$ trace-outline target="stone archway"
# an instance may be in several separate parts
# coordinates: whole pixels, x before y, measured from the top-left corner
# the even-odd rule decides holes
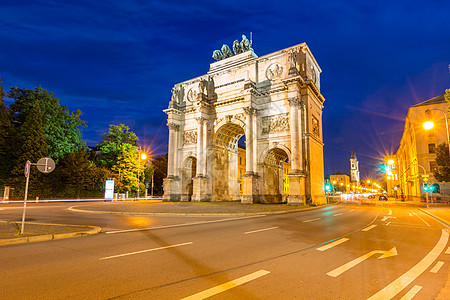
[[[183,163],[183,167],[181,171],[181,191],[182,189],[181,197],[181,201],[192,201],[193,189],[193,178],[195,177],[196,173],[196,168],[197,160],[194,156],[190,156],[185,159]]]
[[[217,129],[214,135],[213,149],[213,157],[212,188],[213,192],[212,201],[235,201],[240,200],[240,188],[238,171],[238,141],[245,133],[243,128],[238,124],[229,122],[222,125]]]
[[[289,174],[290,169],[289,165],[288,154],[283,149],[277,148],[273,148],[266,153],[263,166],[263,192],[262,203],[282,203],[287,201],[287,197],[289,193],[289,184],[287,174]]]

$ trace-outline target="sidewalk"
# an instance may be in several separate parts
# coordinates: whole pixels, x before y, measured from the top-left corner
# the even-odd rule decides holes
[[[0,221],[0,246],[31,242],[44,241],[68,238],[89,235],[96,234],[101,231],[101,227],[91,226],[64,225],[56,224],[35,223],[25,222],[24,233],[20,235],[20,230],[21,222],[12,222]]]

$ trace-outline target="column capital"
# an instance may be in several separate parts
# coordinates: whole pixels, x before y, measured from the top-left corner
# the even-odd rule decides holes
[[[293,98],[288,98],[287,101],[288,101],[290,106],[299,106],[301,104],[301,100],[297,97],[291,97]]]
[[[196,117],[195,120],[199,123],[197,124],[202,124],[207,120],[203,117]]]
[[[243,109],[245,113],[245,114],[249,115],[253,115],[256,110],[254,108],[250,107],[244,107]]]
[[[173,130],[178,131],[180,127],[181,126],[173,122],[168,122],[167,125],[169,129],[169,130]]]

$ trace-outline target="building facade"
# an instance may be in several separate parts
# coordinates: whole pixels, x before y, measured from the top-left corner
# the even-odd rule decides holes
[[[448,104],[445,99],[443,94],[410,107],[406,117],[404,130],[398,150],[391,155],[385,156],[385,164],[389,167],[386,173],[387,187],[387,193],[391,196],[403,197],[412,200],[416,200],[424,197],[422,187],[424,183],[429,185],[433,184],[436,188],[436,192],[448,194],[448,188],[447,184],[437,182],[433,175],[433,171],[437,166],[435,148],[439,144],[448,142],[448,113],[447,108]],[[423,124],[428,121],[434,122],[434,127],[428,131],[424,129]]]
[[[333,173],[335,174],[330,175],[330,183],[332,184],[334,192],[349,193],[351,189],[351,183],[350,176],[346,174],[344,174],[340,172]]]
[[[323,189],[323,155],[322,112],[324,99],[320,92],[320,68],[307,45],[304,43],[260,57],[250,48],[239,48],[239,42],[235,41],[232,52],[225,44],[221,52],[216,50],[213,57],[218,60],[210,65],[209,71],[204,75],[175,85],[172,91],[172,98],[165,112],[168,116],[169,138],[168,161],[168,176],[164,182],[164,201],[241,201],[245,203],[277,203],[286,198],[287,203],[313,203],[318,204],[326,202]],[[245,136],[245,174],[239,173],[244,167],[239,157],[238,140]],[[289,195],[284,198],[288,182]],[[285,162],[289,164],[288,172],[285,167]]]

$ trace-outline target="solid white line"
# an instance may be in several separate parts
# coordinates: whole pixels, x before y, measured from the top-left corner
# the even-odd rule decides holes
[[[418,215],[415,213],[414,214],[414,215],[421,219],[429,228],[431,226],[423,219]]]
[[[320,251],[324,251],[336,246],[349,240],[348,238],[342,238],[333,242],[318,248],[316,250]]]
[[[445,253],[446,254],[450,254],[450,248],[449,246]]]
[[[392,210],[390,208],[389,211],[388,215],[392,215]]]
[[[376,225],[371,225],[361,230],[362,231],[364,231],[365,232],[370,230],[378,226]]]
[[[217,286],[195,294],[188,297],[181,299],[184,300],[196,300],[205,299],[213,296],[230,289],[256,279],[265,275],[269,274],[270,272],[265,270],[261,270],[245,276],[244,276]]]
[[[440,262],[437,262],[435,266],[429,271],[432,273],[437,273],[443,265],[445,263],[442,261],[438,261]]]
[[[338,213],[336,214],[332,215],[334,216],[338,216],[344,214],[342,213]]]
[[[267,215],[258,215],[256,216],[242,217],[238,218],[226,219],[222,219],[209,221],[205,221],[189,223],[185,223],[170,225],[157,226],[153,227],[134,229],[112,231],[104,232],[107,234],[112,234],[121,233],[132,232],[149,230],[160,229],[179,227],[194,225],[198,225],[205,224],[222,222],[238,220],[253,218],[256,218],[265,216]]]
[[[449,232],[442,230],[441,238],[432,250],[418,263],[408,271],[395,280],[390,284],[369,298],[367,300],[384,300],[391,299],[406,287],[426,270],[438,257],[444,249],[448,241],[449,237]]]
[[[280,228],[277,226],[275,227],[274,227],[262,229],[251,231],[246,232],[243,234],[248,234],[260,232],[270,230]]]
[[[133,252],[122,254],[111,256],[100,258],[100,260],[103,260],[115,258],[126,256],[143,253],[155,251],[165,249],[177,247],[191,244],[194,242],[188,242],[186,243],[178,244],[155,248],[149,249]]]
[[[303,223],[305,223],[319,220],[322,218],[314,218],[316,219],[311,219],[303,221]]]
[[[412,288],[412,289],[405,294],[400,300],[411,300],[422,288],[422,286],[416,285]]]

